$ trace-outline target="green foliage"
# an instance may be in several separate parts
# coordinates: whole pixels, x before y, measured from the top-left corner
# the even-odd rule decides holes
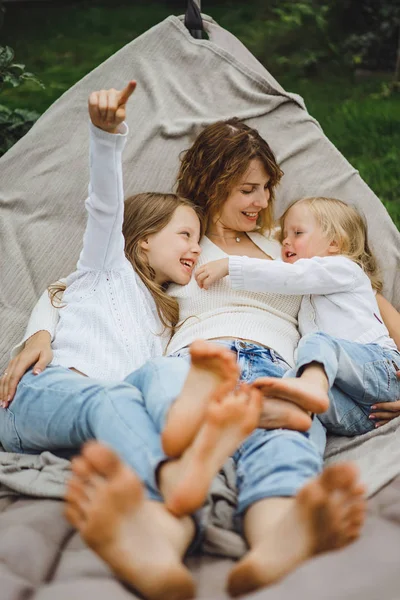
[[[1,104],[0,105],[0,156],[6,152],[17,140],[28,132],[40,115],[36,112],[17,108],[13,110]],[[25,65],[14,62],[15,53],[11,47],[7,46],[0,46],[0,90],[6,85],[16,88],[28,80],[44,88],[43,84],[40,81],[34,74],[25,70]],[[0,2],[0,27],[4,13],[4,8]]]
[[[369,66],[368,52],[363,52],[359,61],[360,51],[351,35],[363,36],[365,32],[376,32],[380,17],[364,16],[363,7],[372,6],[375,16],[377,0],[272,0],[203,0],[203,10],[240,39],[249,49],[279,80],[285,88],[303,96],[310,112],[321,124],[326,134],[382,200],[398,227],[400,227],[400,185],[399,181],[400,115],[399,96],[391,92],[391,75],[380,74],[364,79],[355,79],[351,71],[354,66]],[[2,102],[13,112],[21,106],[27,106],[42,113],[66,90],[127,43],[172,13],[183,13],[184,0],[174,0],[174,10],[169,9],[166,2],[138,0],[131,2],[96,0],[95,4],[86,0],[75,2],[25,3],[22,13],[17,5],[9,4],[2,40],[15,49],[17,56],[29,56],[29,66],[47,86],[44,90],[29,80],[19,87],[5,86],[2,91]],[[392,44],[390,35],[378,41],[375,47],[381,57],[374,63],[381,68],[392,70],[397,41]],[[378,11],[395,5],[399,0],[382,1]],[[383,48],[391,48],[388,54]]]
[[[0,105],[0,156],[6,152],[13,144],[29,130],[40,115],[36,112],[17,108],[13,110],[1,104]],[[15,88],[27,81],[32,82],[44,87],[37,77],[31,73],[26,71],[24,64],[14,63],[14,52],[10,46],[0,46],[0,90],[6,85]]]
[[[22,109],[10,109],[0,104],[0,155],[4,154],[15,142],[27,133],[40,115],[36,112]]]
[[[43,87],[43,85],[35,75],[25,70],[25,65],[13,62],[15,54],[12,48],[8,46],[0,46],[0,90],[4,84],[9,84],[13,87],[16,87],[20,85],[25,81],[31,81]]]
[[[360,2],[356,0],[348,0],[344,2],[337,2],[333,0],[329,0],[330,8],[330,30],[334,32],[335,40],[343,53],[344,61],[353,66],[360,66],[371,69],[393,70],[396,59],[397,40],[400,23],[400,5],[398,0],[364,0]]]
[[[400,0],[271,0],[261,3],[253,1],[244,5],[234,2],[227,21],[234,26],[236,35],[242,35],[246,41],[252,43],[256,56],[278,74],[285,73],[289,69],[294,74],[301,75],[324,71],[329,66],[330,70],[353,70],[357,68],[381,70],[394,70],[396,59],[397,38],[400,25]]]
[[[29,130],[40,115],[36,112],[18,108],[12,109],[0,104],[0,156],[6,152],[13,144]],[[6,85],[16,88],[28,81],[36,84],[43,88],[45,87],[36,76],[30,72],[26,71],[24,64],[14,62],[15,54],[13,49],[9,46],[0,46],[0,91]],[[5,9],[3,4],[0,0],[0,29],[4,22]]]

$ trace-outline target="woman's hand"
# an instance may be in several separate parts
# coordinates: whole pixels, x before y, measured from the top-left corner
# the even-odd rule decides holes
[[[377,428],[389,422],[395,418],[400,416],[400,399],[397,401],[385,403],[379,403],[371,406],[370,413],[370,417],[375,424],[376,429]],[[400,370],[396,374],[398,379],[400,379]]]
[[[218,260],[212,261],[198,268],[195,274],[195,278],[200,288],[207,290],[213,284],[229,274],[229,259],[227,258]]]
[[[116,133],[120,124],[126,119],[126,105],[129,99],[136,87],[136,81],[130,81],[126,87],[121,91],[113,89],[96,91],[91,94],[88,102],[90,119],[95,126],[109,133]]]
[[[24,348],[17,356],[11,359],[3,375],[0,380],[0,406],[6,409],[14,397],[18,383],[27,370],[33,365],[33,372],[36,376],[43,371],[51,361],[53,357],[51,346],[51,337],[49,332],[45,331],[39,331],[26,341]]]

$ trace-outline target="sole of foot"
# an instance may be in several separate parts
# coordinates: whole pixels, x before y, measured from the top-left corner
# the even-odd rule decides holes
[[[297,405],[287,400],[283,400],[278,398],[269,397],[263,399],[259,426],[260,428],[271,429],[283,428],[298,431],[308,431],[312,424],[312,420],[309,414]]]
[[[199,340],[190,345],[191,367],[181,393],[170,409],[162,435],[162,445],[167,456],[174,458],[181,456],[184,451],[191,443],[197,434],[202,423],[210,396],[220,387],[223,394],[235,389],[240,373],[235,354],[223,346]]]
[[[284,378],[267,377],[261,378],[252,383],[266,396],[277,398],[290,401],[296,404],[304,410],[316,413],[321,413],[326,411],[329,406],[329,397],[327,393],[312,383],[301,378]]]
[[[326,468],[321,475],[303,487],[295,498],[284,518],[256,545],[248,553],[232,570],[228,579],[227,591],[233,598],[269,585],[279,580],[309,558],[319,553],[342,548],[358,538],[365,519],[366,505],[364,498],[365,489],[358,481],[357,469],[351,463],[343,463]]]
[[[107,447],[92,441],[84,447],[82,455],[73,462],[73,476],[67,488],[65,513],[67,518],[79,531],[84,540],[111,568],[117,577],[138,591],[148,600],[188,600],[195,596],[195,585],[191,574],[182,563],[180,558],[186,548],[182,546],[181,527],[161,503],[146,500],[142,483],[131,469],[122,463],[116,454]]]
[[[175,515],[179,516],[192,513],[203,505],[213,479],[228,458],[252,432],[258,426],[261,409],[261,395],[259,391],[242,384],[239,389],[224,396],[216,392],[208,405],[204,422],[192,445],[187,450],[180,459],[166,463],[165,467],[170,470],[164,474],[165,485],[161,485],[167,508]]]

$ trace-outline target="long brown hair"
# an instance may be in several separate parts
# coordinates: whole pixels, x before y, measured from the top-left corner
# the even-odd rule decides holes
[[[367,232],[367,227],[362,217],[356,209],[342,201],[334,198],[318,197],[308,197],[297,201],[288,208],[279,220],[281,229],[280,239],[282,243],[285,217],[292,206],[298,203],[306,204],[310,209],[323,233],[331,241],[336,241],[338,245],[340,254],[344,255],[358,264],[370,278],[372,287],[377,291],[381,291],[383,286],[379,273],[376,259],[369,246]]]
[[[151,193],[142,193],[127,198],[125,202],[122,232],[125,239],[125,255],[137,273],[152,295],[156,305],[157,311],[164,328],[170,328],[172,335],[179,320],[179,307],[177,301],[166,293],[167,285],[160,285],[155,282],[155,272],[149,264],[146,253],[142,250],[140,243],[150,235],[157,233],[163,229],[170,221],[176,209],[180,206],[186,206],[194,209],[200,218],[201,234],[203,233],[201,213],[189,200],[175,194]],[[60,295],[66,288],[64,284],[56,283],[48,288],[51,301],[54,306],[60,307]]]
[[[248,126],[237,118],[233,118],[226,121],[220,121],[206,127],[199,135],[191,147],[182,155],[180,168],[177,179],[177,193],[189,199],[195,204],[201,208],[206,219],[206,231],[212,219],[220,212],[222,206],[234,187],[245,173],[253,159],[259,159],[262,163],[267,174],[270,178],[268,185],[270,196],[268,207],[261,211],[257,224],[261,231],[270,230],[273,224],[273,211],[274,191],[283,174],[270,147],[255,129]]]

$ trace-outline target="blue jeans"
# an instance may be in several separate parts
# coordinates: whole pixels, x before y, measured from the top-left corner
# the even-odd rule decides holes
[[[8,452],[39,453],[45,450],[59,451],[77,451],[87,440],[96,439],[107,444],[115,450],[124,461],[134,469],[147,487],[149,498],[161,500],[154,478],[155,466],[166,458],[161,446],[160,434],[167,410],[180,391],[189,369],[187,362],[176,358],[161,358],[150,361],[119,383],[95,380],[80,375],[63,367],[51,366],[39,375],[34,376],[31,371],[25,374],[18,386],[15,397],[8,409],[0,409],[0,441]]]
[[[265,498],[294,496],[303,485],[322,470],[322,455],[307,434],[282,429],[268,430],[258,428],[243,442],[233,456],[237,471],[237,484],[238,498],[237,515],[243,515],[252,504]],[[262,376],[282,377],[289,368],[288,364],[271,349],[240,340],[210,340],[214,343],[223,345],[236,353],[238,363],[241,369],[241,381],[250,382]],[[189,349],[185,348],[174,355],[188,359]]]
[[[374,428],[374,423],[369,417],[371,404],[400,400],[400,382],[395,374],[400,367],[400,353],[395,350],[390,350],[375,344],[362,344],[335,338],[320,332],[305,335],[300,341],[297,351],[296,368],[286,373],[285,376],[299,376],[306,365],[312,362],[317,362],[323,365],[329,382],[329,389],[330,406],[326,412],[317,417],[330,433],[347,436],[352,436],[366,433]]]

